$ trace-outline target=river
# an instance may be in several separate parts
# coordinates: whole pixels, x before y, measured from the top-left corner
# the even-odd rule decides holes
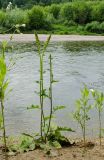
[[[65,105],[66,109],[58,112],[57,115],[56,122],[60,125],[71,127],[80,133],[80,129],[76,122],[73,121],[71,113],[75,110],[75,102],[80,96],[80,89],[83,88],[83,84],[87,85],[89,89],[91,88],[100,90],[104,92],[104,42],[70,42],[51,42],[47,50],[46,56],[44,61],[46,73],[44,75],[45,82],[45,86],[48,90],[49,80],[49,70],[48,72],[49,64],[48,66],[49,60],[48,58],[50,53],[52,54],[53,60],[54,79],[60,82],[53,84],[53,102],[54,106],[61,105]],[[33,104],[39,104],[39,96],[34,92],[40,88],[36,82],[39,78],[39,58],[37,52],[36,45],[33,43],[14,43],[14,49],[12,55],[14,58],[15,54],[18,58],[16,61],[16,63],[8,74],[8,78],[10,81],[9,89],[10,88],[14,89],[9,95],[5,103],[5,110],[6,124],[7,134],[19,134],[24,132],[29,133],[37,132],[39,130],[40,118],[40,114],[38,110],[27,110],[27,107]],[[93,135],[97,135],[97,129],[98,125],[97,124],[98,116],[96,110],[91,110],[90,115],[91,119],[88,124],[87,134]],[[45,108],[47,114],[49,106],[49,101],[47,98],[45,101]],[[9,58],[11,53],[7,53],[7,59]],[[104,121],[104,116],[102,116],[102,120]]]

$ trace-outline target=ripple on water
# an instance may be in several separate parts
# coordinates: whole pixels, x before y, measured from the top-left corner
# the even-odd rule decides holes
[[[50,53],[52,53],[54,66],[53,65],[54,73],[55,80],[59,80],[59,83],[55,84],[53,89],[54,95],[54,105],[63,105],[67,106],[67,109],[63,111],[58,113],[58,117],[57,120],[59,124],[66,125],[72,127],[76,127],[75,123],[71,120],[69,118],[68,114],[74,110],[75,101],[80,95],[80,89],[83,85],[83,83],[87,84],[89,88],[93,88],[100,89],[104,91],[104,51],[104,42],[64,42],[54,42],[49,45],[46,55],[47,53],[48,57]],[[38,84],[35,83],[36,80],[38,80],[39,76],[38,72],[39,68],[39,60],[36,47],[34,43],[28,43],[24,44],[14,44],[13,56],[17,55],[18,59],[14,67],[7,76],[10,80],[10,87],[14,88],[10,94],[9,98],[6,102],[6,121],[8,132],[8,134],[13,134],[25,132],[29,132],[35,130],[39,130],[38,124],[40,123],[39,115],[39,111],[27,111],[27,106],[34,104],[39,104],[39,97],[35,94],[35,90],[38,89]],[[48,76],[48,71],[44,74],[46,82],[50,81]],[[45,61],[45,69],[48,69],[48,59],[46,56]],[[96,122],[92,121],[90,124],[90,127]],[[46,107],[47,109],[49,105],[49,103],[47,100]],[[9,53],[7,53],[7,57],[9,57]],[[48,88],[47,83],[46,86]],[[104,119],[104,115],[102,118]],[[90,114],[93,115],[93,113]]]

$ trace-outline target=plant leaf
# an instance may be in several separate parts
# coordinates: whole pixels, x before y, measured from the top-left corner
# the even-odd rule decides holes
[[[45,43],[44,42],[43,54],[43,56],[49,43],[51,38],[51,34],[47,39]]]
[[[50,119],[50,116],[45,116],[47,117],[44,117],[45,122],[46,121]],[[55,118],[56,117],[52,115],[51,118]]]
[[[60,81],[57,80],[52,80],[52,83],[56,83]]]
[[[70,128],[66,127],[59,127],[58,125],[58,129],[57,127],[58,131],[67,131],[76,132]]]
[[[39,38],[36,32],[35,33],[34,32],[35,36],[37,47],[39,55],[40,55],[40,46],[41,46]]]
[[[26,108],[29,109],[40,109],[40,106],[38,105],[33,105],[33,104],[29,107]]]
[[[53,143],[52,141],[53,146],[58,149],[62,148],[62,147],[58,141],[54,141]]]
[[[59,110],[66,108],[65,106],[57,106],[53,108],[53,110],[55,113],[58,109]]]

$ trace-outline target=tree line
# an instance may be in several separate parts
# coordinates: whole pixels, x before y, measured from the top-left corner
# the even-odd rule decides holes
[[[37,4],[42,5],[49,5],[53,3],[60,3],[67,2],[71,2],[74,0],[10,0],[12,1],[8,0],[0,0],[0,8],[6,8],[10,1],[13,5],[14,6],[20,7],[24,8],[22,7],[27,7],[28,8],[33,6],[34,5],[39,5]]]
[[[47,6],[35,5],[29,9],[25,9],[19,8],[16,7],[4,10],[0,10],[0,29],[1,33],[6,31],[6,32],[15,26],[25,24],[26,26],[25,28],[21,28],[22,31],[27,32],[32,32],[35,30],[40,31],[37,33],[43,33],[68,34],[74,34],[78,33],[83,34],[95,33],[100,34],[104,34],[104,1],[100,2],[95,2],[91,1],[87,2],[77,1],[79,2],[72,2],[61,4],[52,4]]]
[[[54,3],[58,4],[59,3],[71,2],[76,1],[83,1],[81,2],[86,1],[90,1],[88,0],[0,0],[0,8],[6,8],[10,1],[13,5],[14,6],[16,6],[20,8],[30,8],[34,5],[49,5]],[[101,0],[89,0],[92,1],[103,1]]]

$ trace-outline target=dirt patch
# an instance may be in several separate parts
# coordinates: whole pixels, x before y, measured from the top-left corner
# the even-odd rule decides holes
[[[102,141],[102,145],[100,149],[99,142],[98,140],[97,140],[93,142],[88,142],[86,145],[86,151],[85,151],[83,146],[80,140],[80,142],[79,142],[75,145],[71,147],[64,148],[56,150],[53,151],[53,155],[51,156],[46,155],[43,151],[38,149],[36,150],[25,153],[19,154],[15,156],[10,156],[9,155],[8,160],[104,160],[104,138]],[[0,151],[0,160],[3,160],[4,159],[2,154],[1,153]]]

